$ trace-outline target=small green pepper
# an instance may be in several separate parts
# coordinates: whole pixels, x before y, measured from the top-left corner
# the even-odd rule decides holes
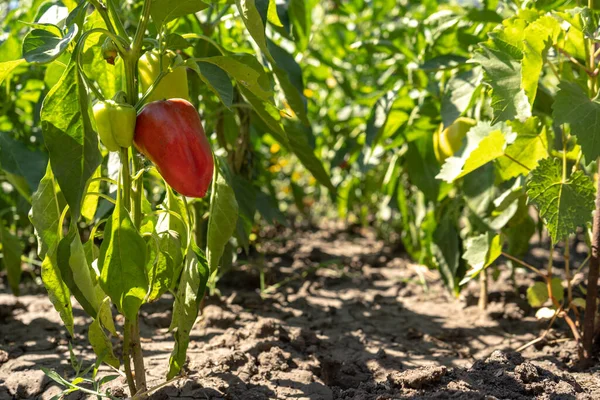
[[[93,112],[100,138],[102,142],[109,151],[119,151],[121,147],[127,148],[132,146],[137,115],[135,108],[128,104],[110,100],[97,102],[93,108]]]

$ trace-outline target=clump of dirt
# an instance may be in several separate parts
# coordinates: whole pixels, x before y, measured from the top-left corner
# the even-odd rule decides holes
[[[572,342],[557,342],[566,337],[562,328],[547,336],[556,339],[528,347],[521,355],[512,351],[535,338],[543,328],[526,304],[523,290],[533,279],[524,271],[517,271],[518,292],[502,278],[490,284],[490,310],[482,313],[476,306],[477,285],[465,289],[462,299],[454,299],[440,283],[438,275],[410,262],[404,255],[387,246],[368,231],[353,232],[321,229],[296,233],[278,234],[272,245],[263,249],[262,267],[265,272],[266,293],[259,292],[260,276],[252,261],[239,261],[237,267],[219,281],[220,295],[207,298],[203,313],[192,332],[184,377],[157,391],[152,399],[350,399],[379,400],[405,398],[442,399],[587,399],[600,398],[600,381],[595,368],[583,373],[568,372],[576,353]],[[50,399],[62,390],[42,373],[40,367],[50,368],[67,378],[74,376],[69,360],[68,342],[72,341],[77,355],[89,366],[95,358],[86,338],[87,317],[76,307],[76,336],[70,339],[44,294],[25,295],[17,299],[7,294],[0,294],[0,399],[33,398]],[[173,341],[169,331],[172,299],[166,297],[142,308],[140,323],[150,386],[163,383]],[[128,386],[120,377],[102,387],[115,395],[126,395]],[[100,375],[115,374],[103,366]],[[86,397],[75,392],[68,399]]]

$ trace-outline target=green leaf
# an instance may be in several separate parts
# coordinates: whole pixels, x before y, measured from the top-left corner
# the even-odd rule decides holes
[[[56,185],[50,164],[47,164],[46,173],[40,182],[37,190],[32,197],[32,208],[29,217],[35,229],[35,232],[38,238],[38,254],[40,258],[44,258],[49,248],[56,247],[59,239],[58,232],[58,226],[60,217],[62,210],[58,194],[58,189]]]
[[[545,302],[549,299],[548,293],[547,286],[545,282],[536,282],[527,289],[527,298],[528,302],[531,306],[535,308],[542,307]]]
[[[208,7],[208,5],[200,0],[152,0],[150,13],[154,22],[159,29],[166,23],[180,17],[198,12]]]
[[[500,175],[503,180],[507,180],[522,175],[526,175],[537,166],[539,161],[549,156],[548,147],[548,137],[545,126],[540,126],[538,118],[531,118],[524,123],[517,121],[513,121],[510,125],[512,129],[517,135],[515,141],[509,145],[505,150],[504,157],[500,157],[497,161],[498,170]]]
[[[427,199],[433,201],[437,200],[440,190],[440,181],[435,179],[440,170],[439,165],[435,157],[433,146],[433,135],[429,134],[425,134],[408,143],[408,150],[406,154],[406,163],[408,176],[413,184],[420,190],[421,190]]]
[[[46,29],[34,29],[27,34],[23,40],[23,57],[27,62],[32,63],[42,64],[51,62],[60,56],[66,49],[76,36],[78,32],[78,25],[71,25],[64,37],[59,36],[55,33]]]
[[[288,53],[271,41],[268,41],[268,46],[274,59],[273,70],[284,93],[289,106],[296,115],[305,125],[309,125],[307,114],[307,104],[306,99],[303,93],[304,89],[302,70],[292,55]]]
[[[100,284],[102,288],[119,310],[128,320],[133,320],[137,317],[137,313],[148,291],[148,282],[145,268],[146,264],[146,243],[134,225],[119,196],[114,212],[105,229],[105,236],[101,246],[98,264],[100,269]]]
[[[292,34],[296,43],[298,50],[303,51],[307,49],[312,27],[312,18],[311,16],[313,8],[317,2],[314,0],[290,0],[288,8],[289,17],[292,24]]]
[[[63,282],[60,270],[57,263],[55,254],[56,248],[56,244],[54,244],[45,257],[41,269],[41,277],[48,294],[49,298],[71,336],[74,337],[74,320],[70,295],[71,295],[67,285]]]
[[[538,83],[546,57],[548,51],[551,46],[556,43],[559,35],[562,31],[558,21],[553,16],[544,16],[530,23],[524,31],[523,49],[522,74],[522,86],[528,98],[530,104],[533,104],[537,93]]]
[[[457,284],[457,273],[459,269],[459,251],[458,232],[454,223],[447,215],[442,220],[436,229],[433,236],[433,240],[431,244],[433,254],[438,265],[443,279],[446,284],[454,293],[458,292],[459,288]]]
[[[148,298],[149,302],[159,299],[166,291],[174,285],[174,279],[175,263],[168,251],[168,245],[172,242],[176,243],[175,254],[181,256],[181,252],[179,244],[179,240],[176,232],[169,231],[153,236],[148,245],[148,256],[147,271],[149,284],[150,288]]]
[[[169,50],[182,50],[187,48],[191,46],[191,43],[184,38],[180,35],[176,33],[169,33],[166,37],[166,48]]]
[[[233,100],[233,86],[229,77],[225,71],[219,67],[217,65],[202,61],[196,61],[193,59],[189,59],[184,63],[196,72],[204,83],[206,83],[209,89],[215,93],[227,108],[231,107]]]
[[[18,237],[9,231],[2,220],[0,220],[0,243],[2,246],[2,264],[6,270],[9,284],[14,295],[19,295],[19,286],[21,279],[22,270],[21,265],[21,256],[23,252],[23,246]]]
[[[238,55],[208,57],[195,59],[198,62],[203,62],[213,64],[228,73],[231,77],[237,81],[239,85],[248,90],[258,97],[263,100],[270,100],[273,92],[271,87],[271,83],[268,76],[265,72],[264,67],[252,55],[246,54],[236,54]]]
[[[213,272],[217,270],[221,256],[222,256],[225,246],[235,231],[238,217],[238,206],[234,192],[224,177],[223,177],[216,168],[211,191],[211,195],[208,225],[206,254],[210,271]]]
[[[329,189],[332,194],[335,194],[335,188],[332,183],[330,177],[322,163],[315,153],[312,147],[309,145],[306,133],[302,131],[309,128],[305,127],[297,121],[291,120],[285,120],[285,133],[289,143],[289,150],[293,152],[298,158],[302,164],[313,176],[318,182]]]
[[[481,64],[485,72],[484,82],[492,88],[492,107],[494,111],[494,117],[493,122],[517,119],[524,121],[531,116],[531,105],[524,90],[521,86],[522,69],[521,65],[522,53],[513,43],[508,43],[502,32],[494,31],[494,35],[490,34],[491,39],[481,44],[479,51],[474,54],[474,61]]]
[[[267,21],[270,1],[268,0],[235,0],[240,15],[248,31],[262,52],[266,55],[269,60],[273,60],[267,45],[267,39],[265,33],[265,29]]]
[[[475,93],[480,91],[477,90],[481,82],[482,76],[481,68],[474,68],[474,69],[456,74],[448,81],[445,93],[442,98],[441,107],[441,115],[444,128],[448,127],[468,109],[472,102]]]
[[[97,180],[89,183],[87,187],[86,195],[83,200],[81,213],[84,218],[89,221],[93,221],[95,217],[96,211],[98,207],[98,203],[99,197],[96,195],[87,195],[87,193],[96,193],[100,192],[100,180]],[[101,167],[99,167],[89,180],[101,177]]]
[[[59,314],[69,332],[73,336],[74,323],[69,289],[63,281],[56,259],[56,251],[59,241],[58,225],[62,209],[57,185],[56,185],[50,164],[48,164],[46,172],[32,198],[32,207],[29,217],[35,228],[35,232],[38,238],[38,256],[43,259],[41,270],[41,276],[50,300]]]
[[[17,60],[1,62],[0,65],[0,86],[1,86],[5,79],[19,66],[24,63],[25,63],[25,59],[19,59]]]
[[[488,122],[480,122],[467,133],[467,146],[460,157],[449,157],[445,162],[436,178],[445,180],[450,183],[464,176],[490,162],[504,155],[506,145],[513,142],[516,136],[508,126],[502,123],[491,126]]]
[[[250,91],[243,87],[239,87],[240,91],[244,97],[252,106],[256,114],[262,120],[273,137],[284,147],[288,149],[290,148],[290,144],[281,124],[281,115],[279,110],[270,102],[259,98]]]
[[[502,237],[499,235],[494,235],[490,232],[467,239],[465,246],[465,251],[462,257],[471,266],[471,270],[467,271],[467,276],[459,284],[463,285],[478,275],[482,271],[493,263],[502,253]]]
[[[381,137],[381,133],[387,121],[389,113],[394,103],[400,87],[396,87],[387,92],[377,100],[367,121],[365,145],[372,150],[368,153],[371,154],[377,145]]]
[[[189,218],[187,209],[184,201],[173,192],[169,185],[166,185],[166,196],[161,208],[169,211],[169,213],[164,213],[160,215],[156,225],[156,231],[160,233],[169,231],[178,232],[181,248],[180,253],[185,251],[187,249],[188,239],[188,232],[190,228],[188,225]],[[181,254],[177,256],[172,255],[173,259],[180,260],[184,257]]]
[[[173,332],[175,341],[175,346],[171,354],[167,379],[171,379],[179,373],[185,362],[187,349],[189,344],[189,336],[198,315],[199,305],[203,298],[209,275],[209,268],[203,253],[193,242],[187,252],[185,265],[175,298],[172,321],[170,328]]]
[[[504,21],[502,26],[491,33],[488,41],[480,45],[480,49],[475,55],[474,60],[481,64],[485,71],[485,82],[492,87],[492,106],[494,110],[494,121],[519,119],[523,122],[531,116],[531,108],[534,102],[538,87],[538,83],[549,48],[556,42],[561,31],[559,23],[554,17],[544,15],[531,10],[521,10],[517,16]]]
[[[600,102],[596,99],[591,100],[580,86],[575,83],[562,81],[559,85],[559,90],[556,96],[553,108],[553,114],[556,124],[568,123],[571,127],[571,132],[576,136],[588,163],[595,160],[600,156]]]
[[[78,70],[76,60],[72,59],[58,84],[53,87],[44,100],[41,112],[42,127],[45,143],[49,151],[51,164],[57,181],[70,208],[72,218],[77,220],[80,215],[82,197],[88,180],[95,172],[101,161],[101,155],[99,151],[97,135],[92,128],[89,112],[89,101],[86,89]]]
[[[112,344],[102,328],[98,319],[94,319],[89,326],[88,335],[88,339],[95,354],[105,363],[117,369],[120,367],[120,363],[114,354]]]
[[[528,177],[527,186],[527,192],[530,204],[534,204],[539,211],[554,243],[566,238],[569,234],[574,234],[578,226],[586,227],[592,218],[592,213],[595,208],[594,202],[595,198],[595,187],[590,178],[582,171],[577,171],[563,181],[562,170],[562,163],[557,159],[548,158],[540,161],[538,167],[532,171]]]
[[[278,27],[283,27],[283,25],[278,15],[277,11],[277,7],[276,0],[269,0],[267,18],[270,23]]]
[[[23,196],[29,201],[31,201],[31,195],[37,188],[40,181],[44,175],[48,161],[47,156],[39,150],[32,151],[22,142],[12,139],[8,133],[0,132],[0,163],[4,171],[22,177],[26,180],[29,196]]]
[[[88,314],[93,317],[97,316],[100,304],[96,296],[91,269],[87,261],[76,224],[72,222],[68,234],[59,242],[56,255],[56,259],[61,277],[73,295]]]

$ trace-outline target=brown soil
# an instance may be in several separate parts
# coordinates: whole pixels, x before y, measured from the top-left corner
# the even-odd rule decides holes
[[[536,337],[548,324],[537,322],[523,295],[533,278],[525,271],[517,270],[517,291],[504,276],[490,284],[490,306],[486,313],[477,308],[478,286],[472,282],[459,299],[453,298],[441,285],[437,274],[412,263],[403,255],[386,246],[368,231],[351,232],[328,229],[301,232],[287,239],[281,233],[269,240],[270,246],[263,249],[264,256],[247,263],[240,261],[235,271],[225,275],[217,284],[221,294],[208,297],[203,315],[192,332],[185,377],[157,391],[153,399],[393,399],[600,399],[599,365],[584,372],[574,372],[569,368],[575,362],[575,347],[561,323],[545,342],[529,347],[521,354],[513,351]],[[68,335],[44,293],[24,295],[18,298],[0,293],[0,399],[25,398],[50,399],[63,390],[45,376],[40,367],[51,368],[67,378],[74,376],[69,360]],[[143,307],[141,324],[144,352],[151,386],[163,383],[169,354],[173,344],[169,331],[171,298],[165,298]],[[81,310],[76,309],[76,336],[73,341],[75,352],[88,366],[95,359],[86,339],[86,318]],[[260,284],[257,268],[249,265],[262,265],[268,284],[285,283],[262,297],[257,289]],[[127,385],[121,377],[103,386],[114,395],[127,394]],[[531,255],[542,259],[548,255],[539,250]],[[72,399],[86,397],[78,392],[66,397]],[[100,374],[115,374],[103,366]]]

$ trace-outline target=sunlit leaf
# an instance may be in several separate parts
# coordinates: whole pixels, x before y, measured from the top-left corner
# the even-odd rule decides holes
[[[592,212],[595,208],[594,202],[595,198],[595,187],[590,178],[582,171],[576,171],[569,176],[563,178],[562,164],[559,159],[548,158],[540,161],[539,166],[530,173],[527,183],[527,193],[530,203],[535,205],[539,211],[554,243],[566,238],[567,236],[575,233],[578,226],[585,226],[591,221]]]
[[[209,220],[208,225],[206,255],[210,271],[214,271],[218,268],[220,259],[223,254],[225,246],[233,234],[237,223],[238,215],[238,206],[233,189],[222,175],[216,170],[215,176],[213,180],[211,192]]]

